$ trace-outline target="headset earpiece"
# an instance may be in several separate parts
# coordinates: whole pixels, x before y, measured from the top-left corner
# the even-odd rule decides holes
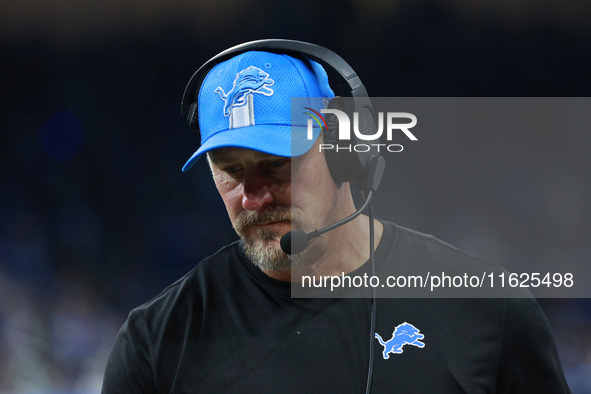
[[[198,101],[194,101],[196,102],[191,103],[190,108],[188,112],[187,119],[188,126],[199,133],[198,112],[197,110],[198,106]]]
[[[326,133],[324,133],[323,143],[327,147],[334,147],[334,149],[325,149],[324,152],[328,167],[335,183],[340,184],[343,182],[348,182],[350,179],[349,175],[344,167],[340,154],[337,148],[339,146],[338,131],[338,121],[336,115],[328,113],[325,116],[327,127]],[[342,103],[343,99],[340,97],[336,97],[329,101],[327,108],[330,109],[337,109],[342,111],[344,109]]]

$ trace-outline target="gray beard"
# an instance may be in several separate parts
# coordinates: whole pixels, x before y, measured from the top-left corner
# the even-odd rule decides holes
[[[292,215],[291,210],[284,208],[277,208],[258,214],[251,212],[245,212],[238,217],[233,226],[242,239],[245,253],[251,262],[264,271],[285,271],[300,264],[305,255],[305,251],[296,255],[288,255],[282,251],[279,241],[280,237],[273,231],[266,229],[259,229],[255,235],[251,238],[247,237],[244,230],[250,225],[278,220],[289,220],[295,228],[302,228],[302,221],[298,215]]]
[[[295,255],[288,255],[284,253],[280,246],[278,237],[272,231],[262,230],[259,237],[255,240],[248,240],[243,238],[243,245],[245,253],[251,262],[264,271],[286,271],[300,264],[304,259],[305,251]]]

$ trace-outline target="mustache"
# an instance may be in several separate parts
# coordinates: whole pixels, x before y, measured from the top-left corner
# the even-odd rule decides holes
[[[236,230],[238,234],[242,234],[246,228],[253,225],[257,225],[265,223],[281,221],[288,221],[292,223],[292,226],[296,226],[301,227],[302,219],[289,208],[273,208],[275,209],[267,210],[261,213],[246,211],[241,212],[235,220],[233,224],[234,229]]]

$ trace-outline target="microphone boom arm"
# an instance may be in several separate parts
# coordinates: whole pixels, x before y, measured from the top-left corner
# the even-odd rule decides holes
[[[351,215],[333,224],[323,228],[319,230],[317,228],[316,230],[306,234],[306,240],[308,241],[317,237],[319,237],[323,234],[332,230],[349,222],[353,220],[361,214],[368,206],[373,196],[374,191],[370,190],[366,199],[362,207]]]

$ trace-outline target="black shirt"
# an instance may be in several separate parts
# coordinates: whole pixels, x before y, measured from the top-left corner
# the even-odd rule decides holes
[[[377,298],[376,332],[370,334],[371,298],[291,298],[290,284],[270,278],[249,262],[243,253],[240,242],[236,242],[202,261],[198,266],[151,301],[133,310],[117,336],[106,369],[102,393],[365,393],[370,343],[375,341],[372,393],[402,392],[407,393],[493,393],[560,393],[568,391],[549,325],[537,302],[532,298],[470,299],[443,299]],[[425,265],[486,264],[430,236],[407,230],[391,223],[385,223],[383,236],[375,256],[378,267],[388,267],[408,260],[413,256]],[[409,326],[417,330],[410,344],[396,336]],[[377,340],[376,333],[385,341],[399,341],[398,346],[383,347]],[[359,272],[368,271],[366,263]]]

